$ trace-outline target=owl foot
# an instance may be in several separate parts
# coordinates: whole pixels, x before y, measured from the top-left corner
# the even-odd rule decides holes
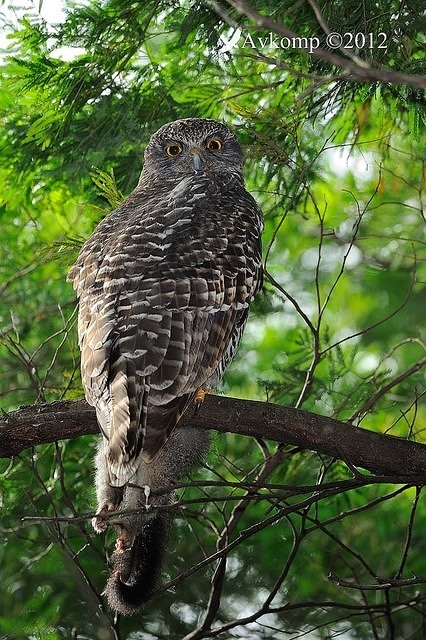
[[[208,389],[204,389],[200,387],[195,393],[194,398],[194,402],[195,406],[194,415],[196,415],[199,411],[204,401],[206,394],[212,393]]]

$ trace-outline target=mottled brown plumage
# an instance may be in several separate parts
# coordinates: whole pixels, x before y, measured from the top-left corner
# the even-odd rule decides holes
[[[234,353],[244,328],[248,306],[259,288],[261,280],[260,236],[261,214],[254,200],[244,187],[239,144],[227,128],[211,120],[187,119],[165,125],[152,137],[145,154],[146,162],[136,189],[119,208],[102,221],[84,246],[70,274],[79,297],[79,332],[82,355],[82,376],[88,402],[96,408],[99,424],[105,438],[111,483],[121,487],[136,472],[141,453],[147,462],[154,458],[198,388],[206,384],[214,387]],[[164,149],[175,142],[184,147],[178,157],[169,157]],[[193,148],[205,166],[196,172],[192,167]],[[210,151],[205,143],[212,139],[222,141],[222,149]]]
[[[261,213],[252,196],[246,191],[242,175],[242,154],[236,138],[224,125],[208,119],[184,119],[165,125],[153,135],[145,151],[145,162],[138,185],[121,206],[102,221],[83,247],[69,275],[79,296],[79,333],[82,375],[87,401],[95,407],[100,428],[104,437],[105,464],[109,484],[121,488],[134,479],[141,464],[153,463],[199,387],[214,388],[234,355],[245,325],[249,305],[261,286]],[[102,511],[117,506],[107,503]]]

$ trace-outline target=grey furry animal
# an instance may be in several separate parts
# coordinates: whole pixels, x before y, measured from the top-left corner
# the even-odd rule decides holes
[[[100,223],[83,247],[69,275],[79,298],[78,322],[82,378],[87,401],[95,407],[103,441],[96,460],[98,511],[93,526],[100,532],[112,523],[119,533],[106,592],[111,607],[122,614],[131,614],[155,591],[170,520],[163,510],[147,512],[143,486],[157,487],[171,484],[202,458],[208,446],[205,433],[173,429],[200,389],[214,389],[235,353],[247,319],[249,306],[262,284],[261,248],[262,214],[243,182],[241,149],[235,136],[222,124],[209,119],[189,118],[165,124],[151,138],[145,152],[145,162],[137,187],[123,203]],[[115,510],[140,509],[140,513],[107,518]],[[170,502],[170,495],[151,499],[152,505]]]

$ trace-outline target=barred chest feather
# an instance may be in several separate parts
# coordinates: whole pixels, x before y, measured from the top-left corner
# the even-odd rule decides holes
[[[95,406],[100,427],[105,439],[112,484],[120,485],[129,480],[138,467],[140,454],[149,460],[156,456],[199,386],[216,384],[235,353],[245,325],[249,304],[261,287],[262,279],[260,235],[262,228],[262,216],[257,204],[245,188],[240,170],[216,168],[208,171],[166,175],[143,172],[138,186],[119,208],[102,221],[85,244],[70,274],[79,297],[79,337],[82,354],[82,377],[88,402]]]

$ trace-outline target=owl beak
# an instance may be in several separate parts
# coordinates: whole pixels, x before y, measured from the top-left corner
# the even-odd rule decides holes
[[[192,157],[192,163],[191,161],[192,168],[196,171],[201,171],[203,170],[205,165],[205,161],[202,154],[202,151],[196,147],[193,147],[190,152]]]

